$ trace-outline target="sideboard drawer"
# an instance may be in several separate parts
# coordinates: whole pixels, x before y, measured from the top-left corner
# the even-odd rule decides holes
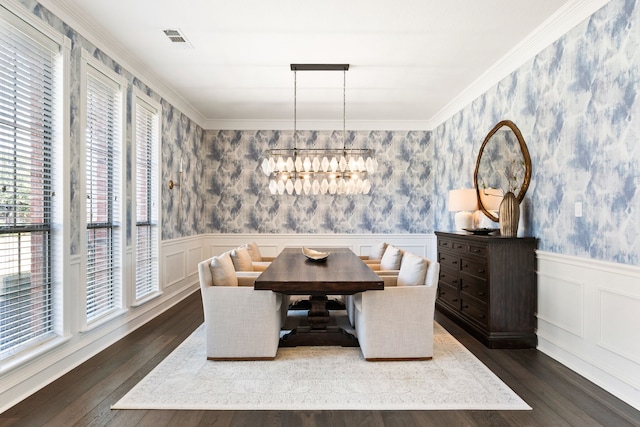
[[[488,290],[487,281],[478,277],[473,276],[465,274],[461,274],[459,279],[460,285],[460,291],[463,293],[471,296],[486,304],[488,300]]]
[[[470,318],[486,327],[488,325],[488,321],[487,310],[486,306],[477,305],[468,300],[461,299],[461,311]]]
[[[460,270],[460,258],[456,254],[448,252],[438,252],[438,261],[443,269],[448,269],[456,272]]]
[[[443,302],[451,306],[456,310],[460,310],[460,298],[458,289],[443,283],[440,283],[438,289],[438,299]]]
[[[449,272],[449,271],[445,269],[441,269],[439,273],[439,282],[453,287],[456,289],[460,288],[459,287],[459,281],[457,273],[453,272]]]
[[[476,276],[480,278],[486,279],[488,278],[487,263],[482,261],[477,261],[469,259],[465,259],[467,260],[463,260],[460,266],[460,270],[465,273]]]
[[[475,255],[477,256],[486,257],[487,253],[487,247],[484,245],[476,245],[472,244],[467,246],[467,250],[469,254]]]
[[[438,250],[452,251],[458,253],[463,254],[468,252],[468,245],[463,242],[453,239],[444,239],[438,238]]]
[[[438,241],[438,250],[452,250],[453,248],[453,240],[444,238],[439,238]]]

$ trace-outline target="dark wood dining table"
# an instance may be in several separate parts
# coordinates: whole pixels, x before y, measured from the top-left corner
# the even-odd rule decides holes
[[[309,295],[310,307],[307,317],[309,327],[299,327],[283,337],[280,345],[284,347],[303,345],[328,345],[357,346],[358,342],[354,336],[337,326],[329,326],[330,314],[327,305],[329,295],[350,295],[361,292],[384,289],[384,281],[352,251],[348,248],[320,248],[319,250],[330,253],[325,260],[319,261],[308,259],[299,248],[285,248],[264,272],[255,280],[254,289],[277,292],[288,295]]]

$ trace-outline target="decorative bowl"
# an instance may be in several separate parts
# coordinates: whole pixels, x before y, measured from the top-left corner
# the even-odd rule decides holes
[[[322,261],[326,260],[330,253],[328,252],[322,252],[311,249],[304,247],[302,249],[302,253],[309,259],[315,261]]]
[[[478,228],[474,229],[470,228],[464,228],[463,230],[471,233],[475,235],[487,235],[491,233],[500,230],[497,228]]]

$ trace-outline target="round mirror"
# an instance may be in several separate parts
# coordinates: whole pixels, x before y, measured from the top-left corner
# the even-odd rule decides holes
[[[499,221],[497,214],[497,208],[504,194],[511,191],[516,197],[519,204],[523,200],[530,182],[532,165],[528,149],[520,131],[512,121],[504,120],[495,125],[485,138],[479,152],[474,173],[474,183],[480,208],[487,217],[494,221]]]

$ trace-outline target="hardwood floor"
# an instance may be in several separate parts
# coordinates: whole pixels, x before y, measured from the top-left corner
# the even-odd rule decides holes
[[[111,406],[149,372],[202,323],[203,317],[200,296],[199,291],[184,301],[14,407],[0,415],[0,426],[193,426],[368,426],[579,426],[640,426],[640,413],[603,390],[536,350],[493,350],[486,348],[446,318],[438,317],[438,321],[518,394],[532,407],[533,411],[184,411],[110,410]]]

